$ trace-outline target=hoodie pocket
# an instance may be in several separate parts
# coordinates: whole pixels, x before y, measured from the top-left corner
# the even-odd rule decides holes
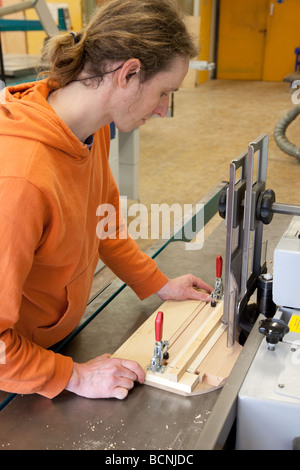
[[[33,341],[47,348],[60,341],[73,331],[78,324],[82,317],[86,308],[90,292],[94,274],[99,257],[98,256],[98,252],[95,252],[91,261],[87,267],[75,278],[66,286],[67,306],[66,310],[60,318],[55,324],[48,327],[37,327],[33,335]]]

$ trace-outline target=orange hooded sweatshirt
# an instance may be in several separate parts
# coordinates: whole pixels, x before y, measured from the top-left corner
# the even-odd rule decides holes
[[[110,140],[109,126],[102,127],[94,136],[94,142],[90,149],[79,140],[55,113],[47,101],[49,90],[45,80],[4,89],[0,96],[0,274],[1,286],[0,309],[0,390],[17,393],[37,393],[50,398],[54,397],[64,389],[70,378],[73,366],[73,359],[46,349],[68,335],[77,325],[86,307],[96,265],[99,258],[142,299],[158,291],[167,281],[167,277],[159,271],[154,261],[139,250],[135,241],[130,236],[101,239],[97,235],[100,218],[99,209],[100,204],[114,205],[118,218],[119,194],[108,163]]]

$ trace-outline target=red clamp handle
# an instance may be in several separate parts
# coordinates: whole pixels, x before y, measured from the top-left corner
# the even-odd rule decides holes
[[[216,276],[217,278],[221,278],[222,274],[222,270],[223,260],[221,255],[218,255],[216,259]]]
[[[162,337],[163,321],[163,312],[161,311],[160,310],[157,314],[155,322],[155,339],[157,342],[161,341]]]

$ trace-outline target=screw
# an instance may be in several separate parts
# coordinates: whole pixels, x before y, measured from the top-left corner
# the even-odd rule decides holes
[[[284,384],[278,384],[279,389],[280,388],[284,388]]]

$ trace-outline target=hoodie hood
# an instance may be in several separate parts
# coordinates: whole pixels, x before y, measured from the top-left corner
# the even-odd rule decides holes
[[[89,156],[89,150],[72,132],[68,126],[59,117],[50,106],[47,100],[50,90],[45,79],[37,82],[19,84],[19,85],[4,88],[0,94],[0,135],[19,137],[36,141],[55,148],[62,151],[75,159],[81,159]]]

